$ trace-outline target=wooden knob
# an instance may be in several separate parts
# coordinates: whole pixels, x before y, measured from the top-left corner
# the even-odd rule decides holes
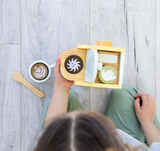
[[[97,41],[96,45],[101,46],[105,46],[112,47],[112,42],[110,41]]]

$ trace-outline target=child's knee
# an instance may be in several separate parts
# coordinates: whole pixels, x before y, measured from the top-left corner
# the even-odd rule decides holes
[[[113,89],[111,92],[110,97],[110,101],[112,101],[113,103],[113,101],[117,103],[123,103],[121,104],[128,103],[128,101],[130,102],[134,102],[135,98],[134,100],[134,97],[137,93],[136,89],[129,87],[127,88],[117,89]]]
[[[112,89],[112,90],[110,95],[113,96],[120,96],[128,93],[129,92],[125,89],[123,88],[121,89]]]
[[[133,96],[126,88],[121,88],[123,89],[114,89],[111,91],[109,103],[110,106],[114,106],[114,108],[117,108],[115,109],[120,111],[124,108],[123,107],[129,108],[133,108],[133,104],[134,100],[135,100]]]
[[[138,90],[134,89],[136,88],[130,87],[124,87],[123,90],[124,88],[127,92],[128,93],[133,97],[138,93],[139,93]]]

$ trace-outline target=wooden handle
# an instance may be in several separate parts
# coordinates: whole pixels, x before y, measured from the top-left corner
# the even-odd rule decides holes
[[[33,86],[28,82],[24,79],[22,80],[21,78],[21,83],[23,84],[31,90],[41,98],[44,97],[44,93],[40,91],[36,88]]]

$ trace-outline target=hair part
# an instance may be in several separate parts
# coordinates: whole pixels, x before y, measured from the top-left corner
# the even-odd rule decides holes
[[[71,130],[70,137],[71,142],[70,145],[71,151],[76,151],[75,148],[74,140],[75,136],[75,117],[73,117],[72,120]]]

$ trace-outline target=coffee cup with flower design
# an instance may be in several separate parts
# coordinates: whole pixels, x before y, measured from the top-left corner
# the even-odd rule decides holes
[[[34,62],[30,65],[29,70],[29,75],[31,79],[35,82],[41,83],[47,81],[51,75],[51,68],[55,67],[55,63],[50,65],[46,62],[41,60],[38,60]]]

